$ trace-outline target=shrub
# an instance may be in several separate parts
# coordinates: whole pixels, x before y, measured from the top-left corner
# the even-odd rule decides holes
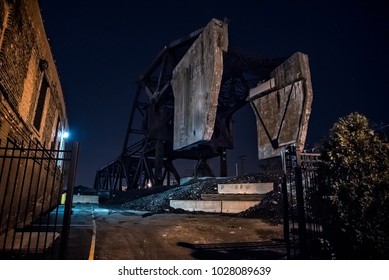
[[[347,259],[380,259],[389,257],[389,148],[373,132],[366,117],[358,113],[352,113],[336,122],[330,132],[329,136],[325,141],[322,148],[322,163],[319,169],[319,188],[315,194],[321,202],[319,207],[315,207],[316,213],[322,221],[324,234],[331,243],[335,250],[338,258]]]

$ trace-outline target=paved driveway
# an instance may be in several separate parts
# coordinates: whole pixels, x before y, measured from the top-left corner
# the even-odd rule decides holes
[[[285,248],[281,241],[282,237],[282,225],[272,225],[257,219],[250,219],[238,217],[234,215],[206,214],[176,214],[170,213],[150,215],[144,212],[131,211],[123,209],[109,209],[102,206],[89,204],[91,205],[77,205],[73,208],[72,223],[69,242],[68,259],[89,259],[116,260],[139,259],[147,260],[156,259],[280,259],[285,257]]]

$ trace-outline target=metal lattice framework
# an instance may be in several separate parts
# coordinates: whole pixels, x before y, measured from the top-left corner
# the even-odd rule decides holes
[[[189,159],[198,161],[198,166],[206,166],[206,160],[215,157],[220,157],[220,164],[221,176],[227,176],[226,149],[233,149],[232,117],[234,113],[248,103],[247,99],[250,89],[257,85],[261,81],[268,79],[271,71],[286,59],[262,59],[247,55],[231,48],[223,55],[223,73],[219,96],[214,132],[211,141],[178,151],[173,149],[174,98],[171,82],[173,70],[183,57],[193,43],[204,30],[200,29],[188,35],[165,46],[143,75],[138,78],[134,100],[130,113],[129,122],[121,155],[109,164],[97,171],[94,188],[98,189],[113,190],[121,190],[122,185],[131,188],[142,186],[149,182],[153,185],[169,185],[172,174],[177,182],[181,178],[172,161],[178,159]]]

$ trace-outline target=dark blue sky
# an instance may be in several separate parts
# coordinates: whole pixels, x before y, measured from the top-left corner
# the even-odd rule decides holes
[[[123,143],[133,96],[136,88],[135,82],[165,45],[206,25],[211,18],[229,19],[229,44],[257,55],[270,58],[290,55],[298,50],[309,55],[314,97],[307,141],[308,145],[312,145],[325,137],[332,125],[337,119],[355,111],[365,114],[374,123],[389,123],[388,105],[389,83],[389,8],[385,1],[332,1],[252,1],[248,0],[232,1],[171,1],[130,1],[124,0],[64,1],[40,0],[42,15],[60,76],[66,102],[72,137],[80,143],[80,154],[76,184],[92,186],[96,170],[108,163],[120,154]],[[237,116],[234,124],[236,133],[235,141],[237,149],[229,154],[231,174],[237,156],[247,154],[246,172],[254,169],[256,156],[256,142],[255,120],[250,108],[245,108]]]

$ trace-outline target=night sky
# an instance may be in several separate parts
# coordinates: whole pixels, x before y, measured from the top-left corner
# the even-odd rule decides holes
[[[72,139],[80,142],[80,152],[76,185],[92,186],[97,169],[107,164],[120,154],[123,144],[136,84],[137,77],[142,74],[165,45],[206,25],[212,18],[229,19],[229,44],[254,55],[270,58],[289,56],[298,50],[309,55],[314,98],[307,139],[308,148],[321,141],[337,119],[355,111],[365,114],[375,124],[389,124],[388,104],[389,84],[389,8],[385,1],[291,1],[252,1],[248,0],[232,1],[172,1],[136,1],[124,0],[64,1],[40,0],[42,15],[60,77],[66,103]],[[235,135],[235,150],[228,153],[229,165],[229,175],[235,175],[234,166],[239,155],[246,155],[245,172],[255,171],[255,164],[257,156],[255,118],[251,108],[248,106],[236,114],[234,123]],[[217,164],[211,161],[211,166],[217,170]]]

